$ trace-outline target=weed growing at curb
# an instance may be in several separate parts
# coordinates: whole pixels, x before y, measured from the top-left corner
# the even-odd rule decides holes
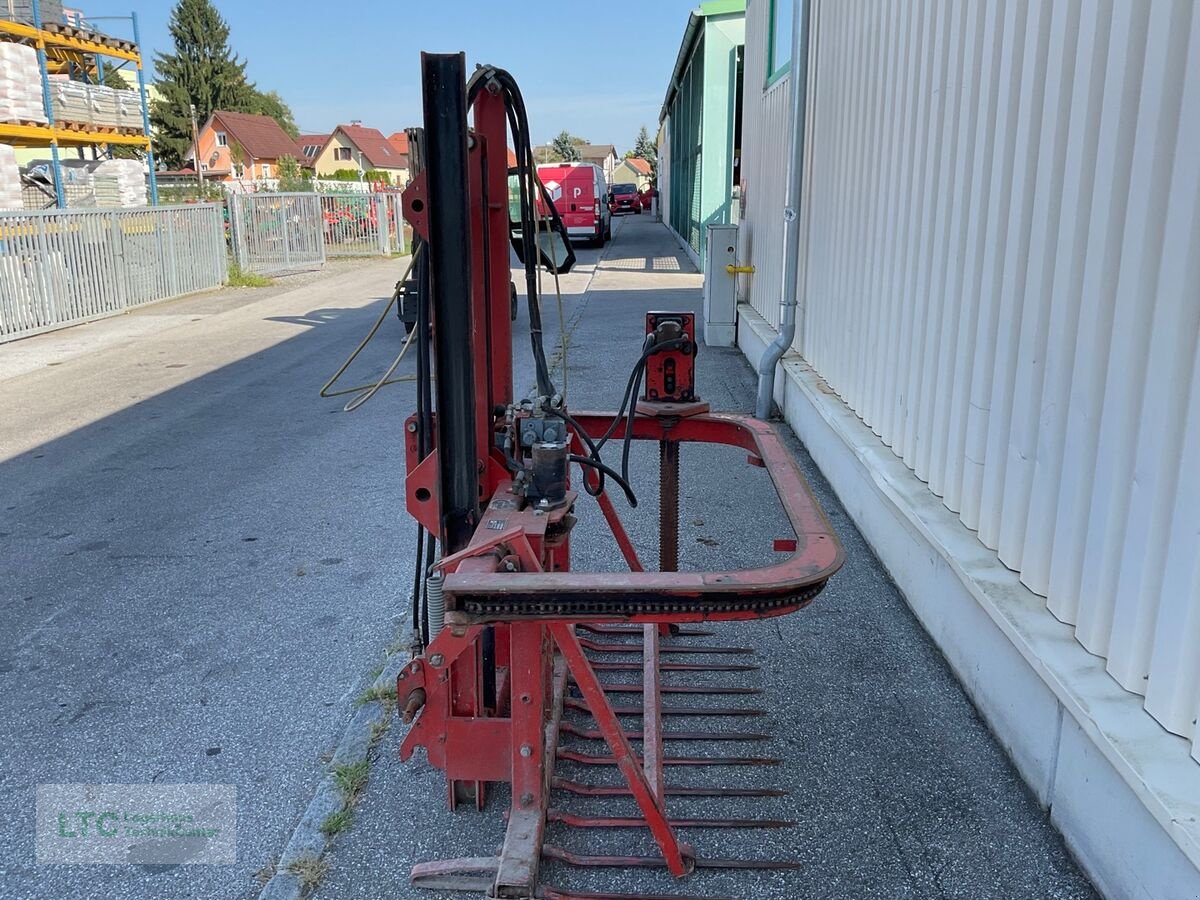
[[[315,888],[327,871],[329,866],[328,862],[320,857],[307,856],[296,859],[287,867],[287,871],[299,880],[304,891],[310,891]]]
[[[334,781],[341,792],[348,806],[354,802],[367,783],[369,772],[369,760],[365,758],[356,762],[335,767],[333,773]]]
[[[369,740],[369,746],[374,747],[383,737],[387,732],[390,726],[390,717],[372,724]]]
[[[320,827],[323,834],[328,838],[332,838],[336,835],[351,826],[353,819],[353,813],[348,807],[327,815]]]
[[[396,687],[395,683],[389,683],[382,688],[372,685],[359,694],[355,701],[355,705],[360,706],[370,702],[377,701],[381,702],[387,712],[394,707],[396,699]]]
[[[272,860],[267,863],[254,873],[253,879],[261,886],[266,885],[276,873],[276,863]]]

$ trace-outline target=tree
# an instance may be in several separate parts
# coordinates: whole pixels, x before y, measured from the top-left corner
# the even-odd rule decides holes
[[[303,171],[297,159],[289,154],[278,158],[278,190],[282,192],[291,192],[302,191],[310,189],[308,176]]]
[[[118,90],[131,91],[135,89],[130,80],[136,77],[120,69],[110,62],[103,60],[101,64],[104,86]]]
[[[229,27],[209,0],[179,0],[170,17],[169,32],[173,40],[175,53],[156,54],[155,65],[160,78],[159,84],[160,98],[152,105],[152,120],[158,154],[168,166],[180,166],[191,143],[192,129],[190,106],[194,103],[198,120],[204,122],[214,110],[250,111],[258,93],[246,79],[244,61],[239,60],[228,45]]]
[[[552,141],[552,148],[562,161],[570,162],[582,159],[578,150],[579,145],[586,142],[569,134],[565,129]]]
[[[657,147],[648,132],[647,128],[643,125],[640,129],[635,142],[635,146],[632,155],[644,160],[651,166],[651,178],[656,184],[658,171]]]
[[[247,111],[269,116],[277,121],[283,129],[291,138],[295,139],[299,137],[299,130],[295,123],[294,116],[290,108],[277,91],[261,92],[254,88],[254,96],[251,106]]]
[[[156,66],[159,76],[160,99],[153,104],[151,112],[157,153],[168,166],[180,166],[192,140],[191,105],[195,106],[197,121],[202,125],[214,110],[260,114],[274,118],[293,139],[299,135],[292,111],[277,91],[261,91],[245,76],[246,63],[238,58],[229,47],[229,27],[209,0],[179,0],[170,16],[169,31],[174,43],[174,53],[156,55]]]

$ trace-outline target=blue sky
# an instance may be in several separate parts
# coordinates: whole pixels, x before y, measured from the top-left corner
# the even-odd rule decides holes
[[[420,121],[419,51],[466,51],[469,69],[477,62],[489,62],[511,70],[523,89],[535,142],[545,143],[564,128],[595,143],[614,143],[622,151],[630,148],[642,123],[653,132],[690,9],[699,5],[698,0],[652,0],[593,3],[533,0],[441,0],[437,2],[366,0],[338,3],[297,0],[287,3],[214,0],[231,29],[231,46],[248,63],[247,72],[262,90],[277,89],[294,110],[301,131],[324,131],[355,118],[388,134]],[[170,48],[167,22],[173,3],[166,0],[131,0],[141,19],[142,44],[145,54]],[[123,8],[122,0],[109,0],[104,7],[84,6],[87,12],[100,16]]]

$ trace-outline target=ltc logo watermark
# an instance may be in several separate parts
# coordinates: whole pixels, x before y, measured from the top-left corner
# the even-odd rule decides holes
[[[185,784],[122,785],[110,784],[43,784],[36,787],[36,857],[38,863],[65,864],[227,864],[236,862],[236,785]]]

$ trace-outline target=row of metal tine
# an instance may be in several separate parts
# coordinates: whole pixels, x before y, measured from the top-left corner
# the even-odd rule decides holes
[[[642,655],[643,643],[633,639],[643,634],[643,625],[582,625],[576,630],[590,632],[594,638],[580,637],[579,642],[589,654],[589,663],[596,672],[642,672],[645,661],[594,659],[592,655]],[[574,853],[548,843],[542,849],[543,858],[572,866],[626,868],[662,868],[665,861],[659,856],[605,856]],[[686,786],[666,783],[661,790],[666,797],[765,798],[785,796],[789,791],[775,787]],[[564,827],[596,829],[643,828],[647,823],[640,815],[624,816],[582,815],[552,806],[547,813],[547,821]],[[660,761],[665,770],[686,767],[777,766],[781,760],[767,756],[663,755]],[[771,829],[791,827],[795,821],[772,818],[680,818],[670,818],[671,826],[678,829]],[[663,742],[762,742],[771,736],[761,731],[662,729]],[[766,716],[765,709],[738,706],[672,705],[658,703],[661,717],[696,717],[751,718]],[[664,900],[687,897],[693,900],[719,900],[715,897],[673,893],[668,895],[579,892],[544,887],[539,895],[548,900]],[[745,673],[759,670],[757,665],[741,662],[663,661],[660,657],[657,667],[660,672],[717,673]],[[723,658],[754,655],[751,648],[670,642],[656,642],[660,656],[716,655]],[[799,867],[795,861],[732,859],[695,855],[692,861],[697,869],[786,869]],[[625,784],[592,785],[556,776],[551,783],[554,790],[581,797],[630,797],[631,791]],[[569,693],[563,700],[564,715],[559,726],[560,735],[591,741],[604,740],[600,729],[582,726],[564,717],[567,711],[590,713],[586,701]],[[657,691],[668,695],[741,696],[761,694],[761,688],[696,685],[660,685]],[[616,759],[609,753],[595,754],[561,746],[556,753],[559,761],[588,766],[616,766]],[[602,683],[607,695],[643,694],[643,683]],[[699,628],[673,627],[670,638],[712,637],[714,632]],[[612,705],[615,715],[625,718],[641,718],[643,705]],[[646,736],[642,729],[624,729],[630,742],[642,742]]]

